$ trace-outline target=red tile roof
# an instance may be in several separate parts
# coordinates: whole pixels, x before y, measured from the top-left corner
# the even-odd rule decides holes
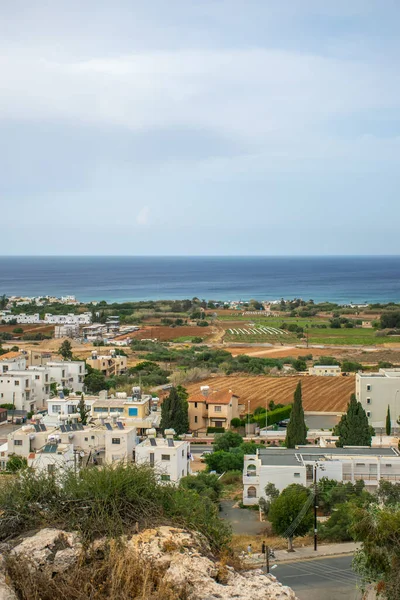
[[[230,404],[232,397],[239,397],[230,390],[228,391],[209,390],[207,397],[201,392],[196,393],[188,398],[188,402],[204,402],[207,404]]]
[[[5,360],[9,360],[14,358],[18,358],[23,356],[22,353],[9,351],[4,354],[0,355],[0,361]]]

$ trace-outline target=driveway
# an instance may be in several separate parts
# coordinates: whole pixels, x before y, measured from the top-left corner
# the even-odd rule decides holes
[[[236,501],[225,500],[221,501],[222,510],[220,513],[220,517],[226,520],[231,524],[233,533],[240,535],[258,535],[265,531],[266,525],[265,523],[259,521],[258,511],[249,510],[249,509],[234,508]]]

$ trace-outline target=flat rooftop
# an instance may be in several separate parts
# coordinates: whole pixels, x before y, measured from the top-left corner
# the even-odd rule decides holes
[[[400,457],[400,455],[395,448],[374,448],[356,447],[334,448],[323,448],[312,446],[307,446],[293,449],[273,448],[258,449],[258,456],[262,465],[276,465],[289,466],[302,464],[303,461],[313,461],[334,459],[335,457],[346,456],[383,457]]]
[[[174,447],[179,447],[188,442],[184,440],[179,440],[160,438],[147,438],[141,442],[137,447],[144,446],[149,446],[165,448]]]

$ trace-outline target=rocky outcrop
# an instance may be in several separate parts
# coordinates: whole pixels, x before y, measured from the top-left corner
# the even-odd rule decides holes
[[[201,534],[165,526],[146,530],[126,540],[124,557],[142,561],[162,570],[165,581],[180,589],[185,589],[188,600],[226,600],[234,598],[238,600],[297,600],[293,590],[280,584],[273,575],[267,575],[261,570],[237,571],[223,561],[216,561],[206,540]],[[68,533],[55,529],[44,529],[34,535],[23,540],[12,549],[11,554],[15,556],[26,556],[33,566],[47,573],[52,577],[69,570],[75,566],[82,552],[82,547],[76,534]],[[3,577],[0,581],[0,599],[14,600],[15,596],[12,591],[6,584]],[[97,547],[107,544],[103,542],[97,542]],[[1,585],[3,580],[3,597]]]
[[[176,585],[188,588],[190,600],[222,600],[234,598],[238,600],[295,600],[296,596],[290,588],[283,586],[271,575],[267,575],[260,569],[238,572],[226,564],[213,560],[210,549],[205,539],[198,534],[168,527],[147,530],[131,538],[129,545],[137,550],[143,556],[166,567],[165,578]]]

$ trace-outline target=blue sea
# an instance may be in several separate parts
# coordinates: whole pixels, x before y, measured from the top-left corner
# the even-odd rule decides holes
[[[197,297],[211,300],[248,300],[252,298],[267,300],[299,298],[312,299],[317,302],[330,300],[339,303],[400,302],[400,256],[324,257],[140,257],[129,256],[63,257],[15,257],[0,257],[0,294],[32,296],[45,295],[75,295],[78,300],[132,301],[155,299],[179,299]]]

